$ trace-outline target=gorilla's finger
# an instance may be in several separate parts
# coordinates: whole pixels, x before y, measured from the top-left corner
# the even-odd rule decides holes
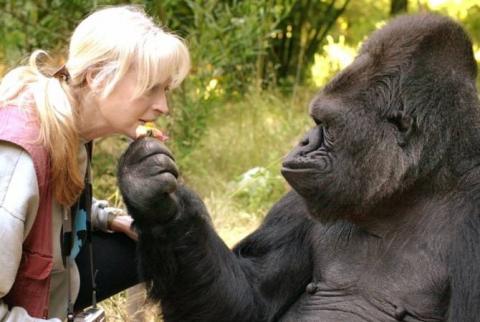
[[[149,137],[143,139],[143,150],[144,148],[146,154],[151,153],[165,154],[169,156],[172,160],[174,157],[170,150],[168,149],[164,143],[156,139]]]
[[[151,158],[154,163],[154,168],[158,170],[159,168],[161,172],[165,171],[171,173],[174,177],[178,177],[179,172],[176,164],[173,159],[172,159],[168,156],[164,154],[156,154],[155,156]]]
[[[176,177],[178,177],[179,172],[177,167],[174,161],[168,156],[164,154],[155,154],[146,158],[142,162],[138,163],[131,167],[135,170],[133,172],[136,177],[147,177],[156,175],[162,172],[168,172],[172,173]]]
[[[161,188],[161,192],[169,194],[175,192],[177,187],[177,180],[175,176],[172,173],[168,172],[164,172],[160,174],[155,178],[158,182]]]
[[[134,151],[142,155],[161,154],[165,154],[169,156],[170,158],[174,159],[173,155],[169,149],[160,141],[152,138],[147,137],[142,139],[141,140],[139,145],[136,145],[136,147]]]
[[[156,139],[148,137],[144,137],[134,141],[127,149],[123,155],[121,164],[129,165],[141,162],[146,158],[152,155],[157,154],[165,154],[174,160],[173,154],[171,152],[162,142]]]

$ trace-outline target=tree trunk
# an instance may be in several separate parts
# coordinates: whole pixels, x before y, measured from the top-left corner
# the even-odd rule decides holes
[[[398,14],[405,13],[408,11],[408,0],[391,0],[390,16],[393,16]]]

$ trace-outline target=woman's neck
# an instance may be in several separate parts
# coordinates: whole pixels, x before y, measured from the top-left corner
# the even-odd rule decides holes
[[[108,125],[105,121],[99,110],[98,101],[92,93],[84,88],[79,88],[77,89],[71,89],[67,90],[70,102],[77,113],[77,126],[81,140],[87,142],[97,138],[102,137],[112,133]]]

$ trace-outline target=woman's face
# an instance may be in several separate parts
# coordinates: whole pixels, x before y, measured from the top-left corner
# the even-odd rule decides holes
[[[136,127],[146,122],[155,121],[160,115],[168,113],[168,107],[166,93],[168,84],[159,84],[138,98],[134,98],[134,93],[136,86],[136,81],[137,77],[135,71],[130,71],[119,81],[112,92],[105,98],[98,98],[98,108],[100,115],[103,119],[103,122],[110,133],[119,133],[124,134],[132,138],[135,138]]]

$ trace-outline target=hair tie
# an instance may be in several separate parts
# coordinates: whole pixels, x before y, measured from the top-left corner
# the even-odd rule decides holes
[[[58,69],[52,76],[53,77],[59,79],[57,80],[68,82],[70,79],[70,75],[65,65],[64,65]]]

